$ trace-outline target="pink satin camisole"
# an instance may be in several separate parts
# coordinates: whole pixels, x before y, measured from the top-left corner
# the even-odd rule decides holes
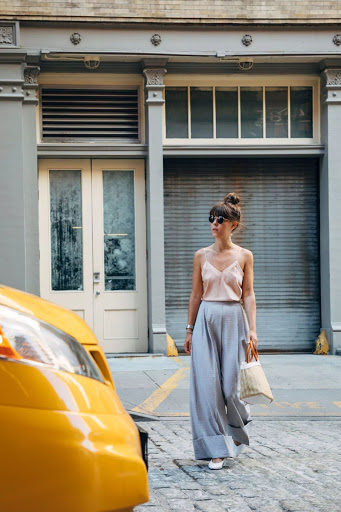
[[[207,260],[206,249],[205,250],[205,261],[202,268],[203,293],[202,300],[209,301],[240,301],[242,296],[242,285],[244,273],[237,259],[230,265],[221,271],[214,266]],[[240,247],[239,254],[241,249]]]

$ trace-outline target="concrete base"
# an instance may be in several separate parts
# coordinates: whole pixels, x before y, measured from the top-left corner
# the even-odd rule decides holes
[[[331,354],[341,355],[341,332],[339,331],[335,331],[332,334]]]

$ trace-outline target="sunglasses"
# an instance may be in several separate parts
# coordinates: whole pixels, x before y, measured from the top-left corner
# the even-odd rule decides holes
[[[209,218],[209,222],[212,223],[217,219],[217,220],[219,224],[223,224],[224,221],[229,220],[223,217],[224,216],[219,216],[217,217],[213,215],[210,215]]]

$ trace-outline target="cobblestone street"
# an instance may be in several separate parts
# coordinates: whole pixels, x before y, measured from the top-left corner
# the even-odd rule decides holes
[[[198,511],[207,512],[246,512],[250,511],[269,512],[341,512],[341,451],[340,420],[268,420],[254,419],[251,437],[251,443],[238,458],[228,460],[228,465],[221,470],[213,471],[207,468],[208,461],[195,461],[193,457],[190,423],[188,419],[139,422],[141,426],[149,432],[149,470],[150,502],[134,508],[134,512]]]

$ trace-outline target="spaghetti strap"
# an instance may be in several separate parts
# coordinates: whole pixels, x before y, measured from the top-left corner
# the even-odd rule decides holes
[[[206,250],[204,247],[205,261],[207,261]]]

